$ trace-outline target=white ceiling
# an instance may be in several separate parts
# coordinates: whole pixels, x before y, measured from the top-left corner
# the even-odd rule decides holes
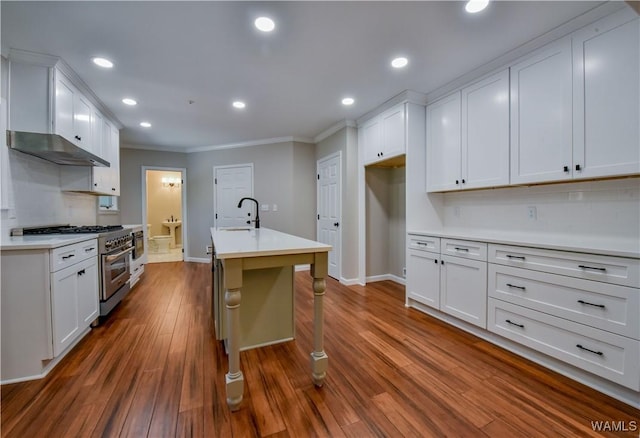
[[[599,2],[513,1],[492,2],[484,12],[472,16],[464,11],[464,2],[130,2],[15,2],[1,1],[1,39],[3,56],[11,47],[59,56],[69,64],[124,126],[120,134],[123,143],[149,146],[156,149],[185,150],[284,137],[310,139],[344,119],[354,120],[406,89],[427,93],[597,6]],[[274,18],[277,28],[271,35],[258,32],[253,26],[254,18],[263,14]],[[112,70],[97,69],[90,61],[93,56],[106,56],[116,63]],[[399,53],[409,57],[409,67],[394,71],[388,62]],[[239,112],[230,106],[234,99],[246,100],[247,108]],[[348,94],[357,100],[352,107],[343,107],[339,101]],[[120,100],[127,95],[139,101],[136,107],[126,107]],[[148,130],[138,126],[140,121],[149,120],[154,126]]]

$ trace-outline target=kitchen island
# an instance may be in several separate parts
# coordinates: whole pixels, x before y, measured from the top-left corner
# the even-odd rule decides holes
[[[232,411],[238,410],[243,399],[244,377],[240,370],[239,353],[241,303],[243,282],[243,272],[253,270],[286,267],[303,264],[310,264],[314,299],[314,344],[311,356],[312,379],[316,386],[322,386],[328,364],[328,357],[324,351],[323,342],[323,299],[326,287],[325,279],[328,266],[328,256],[331,246],[317,242],[269,229],[221,229],[211,228],[214,257],[222,266],[222,285],[225,292],[226,327],[229,370],[226,376],[226,385],[227,403]]]

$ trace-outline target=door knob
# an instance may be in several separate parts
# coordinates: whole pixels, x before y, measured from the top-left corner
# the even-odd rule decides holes
[[[339,227],[339,222],[335,222],[334,225],[335,227]]]

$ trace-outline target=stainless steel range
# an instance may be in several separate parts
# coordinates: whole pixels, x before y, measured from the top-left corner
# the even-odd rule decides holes
[[[58,225],[54,226],[12,229],[11,234],[15,236],[27,235],[74,234],[98,234],[98,239],[100,274],[99,284],[100,310],[100,316],[105,316],[119,303],[130,290],[128,280],[130,276],[129,261],[129,253],[133,250],[132,235],[130,230],[125,230],[121,225],[99,226],[81,226]]]

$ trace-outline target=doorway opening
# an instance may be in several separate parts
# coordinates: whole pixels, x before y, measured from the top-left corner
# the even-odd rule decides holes
[[[185,170],[172,168],[143,168],[144,175],[143,202],[143,223],[147,223],[145,231],[147,254],[147,263],[184,261],[186,216],[184,179]]]

